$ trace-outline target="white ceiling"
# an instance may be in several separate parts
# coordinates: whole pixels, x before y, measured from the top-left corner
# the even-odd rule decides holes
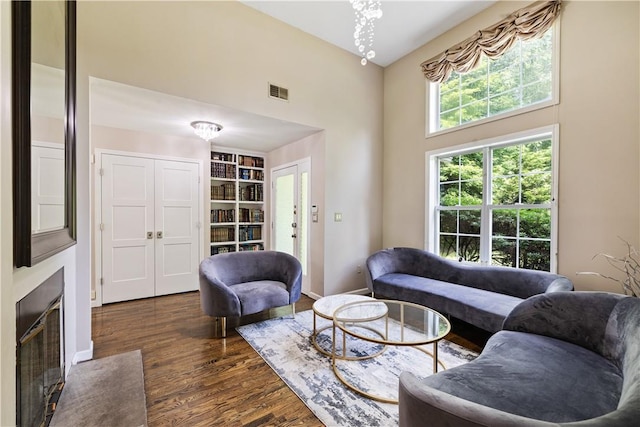
[[[392,63],[496,2],[487,0],[381,0],[382,18],[375,22],[374,47],[377,56],[371,61],[385,68]],[[244,4],[357,55],[358,53],[353,39],[355,19],[354,11],[349,0],[287,0],[283,1],[261,0],[239,0]]]
[[[267,152],[322,130],[300,124],[288,122],[193,100],[164,94],[105,80],[93,78],[91,86],[91,121],[95,124],[125,129],[196,138],[188,123],[195,120],[210,120],[222,124],[224,128],[213,144],[241,149]],[[376,57],[373,62],[382,66],[388,65],[489,6],[496,1],[473,0],[469,1],[447,0],[434,1],[430,0],[414,1],[382,0],[383,17],[376,23],[374,46]],[[333,1],[301,1],[239,0],[245,4],[357,55],[353,37],[355,16],[349,0]]]

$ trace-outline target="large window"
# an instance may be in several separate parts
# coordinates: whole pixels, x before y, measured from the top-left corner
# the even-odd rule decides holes
[[[556,129],[551,127],[494,140],[477,143],[454,150],[427,153],[427,161],[429,172],[428,241],[429,249],[445,257],[462,261],[547,271],[555,271],[556,233],[556,135]]]
[[[510,49],[496,59],[489,59],[484,56],[478,66],[468,73],[460,74],[454,71],[447,80],[439,84],[431,83],[430,129],[431,133],[450,129],[470,123],[510,113],[527,108],[534,108],[546,105],[554,100],[554,40],[553,29],[549,29],[543,37],[526,40],[518,39]]]

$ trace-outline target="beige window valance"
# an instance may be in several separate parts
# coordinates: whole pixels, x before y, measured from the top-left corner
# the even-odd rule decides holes
[[[536,2],[513,13],[505,19],[490,27],[479,31],[471,37],[429,60],[422,63],[421,68],[426,78],[431,81],[440,83],[447,80],[452,71],[463,73],[470,71],[479,64],[483,54],[490,58],[495,58],[501,55],[513,45],[517,38],[525,40],[543,35],[552,25],[560,13],[561,5],[561,0]]]

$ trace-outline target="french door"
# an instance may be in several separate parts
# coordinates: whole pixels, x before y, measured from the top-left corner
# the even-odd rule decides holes
[[[101,154],[101,206],[102,302],[107,303],[194,290],[198,289],[198,269],[200,242],[199,211],[200,207],[199,168],[196,163],[107,154]]]
[[[302,263],[303,277],[302,290],[307,294],[310,290],[308,270],[309,243],[310,180],[310,162],[308,158],[271,171],[272,187],[271,197],[272,215],[272,241],[271,245],[273,250],[289,253],[297,258]]]

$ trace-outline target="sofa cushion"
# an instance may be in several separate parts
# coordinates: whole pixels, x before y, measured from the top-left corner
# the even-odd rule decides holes
[[[390,273],[378,277],[374,282],[374,292],[390,298],[417,303],[465,321],[490,332],[500,331],[504,319],[516,305],[524,300],[520,298],[448,282],[400,273]]]
[[[472,362],[428,377],[423,380],[424,385],[475,403],[513,414],[540,420],[559,423],[591,419],[616,410],[620,399],[623,379],[619,368],[605,358],[589,350],[558,339],[514,331],[501,331],[490,338],[481,355]]]
[[[260,280],[241,283],[230,286],[237,296],[240,302],[241,307],[241,311],[243,315],[253,314],[274,307],[285,306],[289,304],[289,294],[284,283],[270,280]]]

